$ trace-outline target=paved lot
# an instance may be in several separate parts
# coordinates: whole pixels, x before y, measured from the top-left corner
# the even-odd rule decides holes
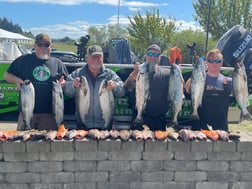
[[[15,122],[10,121],[6,121],[2,122],[1,120],[0,125],[0,130],[15,130],[17,126],[17,123]]]

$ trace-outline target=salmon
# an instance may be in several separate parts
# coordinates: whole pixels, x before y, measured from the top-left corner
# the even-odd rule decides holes
[[[56,137],[58,140],[62,140],[66,134],[68,130],[68,129],[65,128],[64,124],[60,124],[60,127],[59,125]]]
[[[229,135],[227,131],[221,130],[216,130],[219,135],[219,139],[223,141],[228,141],[229,139]]]
[[[104,128],[108,128],[111,122],[114,112],[115,105],[113,91],[107,89],[107,82],[104,78],[104,80],[102,80],[99,90],[100,100],[100,106],[102,111],[102,115],[105,122],[104,124]]]
[[[144,140],[146,140],[150,139],[150,140],[154,139],[154,135],[152,131],[150,129],[145,123],[143,126],[144,129],[142,131],[142,136]]]
[[[158,130],[157,129],[154,133],[156,139],[161,140],[163,140],[167,138],[168,136],[168,132],[166,131]]]
[[[233,88],[233,93],[241,111],[241,120],[247,120],[251,121],[252,119],[252,118],[248,110],[247,109],[248,104],[249,106],[249,102],[248,95],[249,97],[248,86],[248,81],[246,73],[245,66],[243,65],[236,64],[234,69],[232,78]]]
[[[133,130],[132,132],[132,136],[136,139],[134,140],[141,141],[143,140],[143,135],[142,131],[138,130]]]
[[[228,134],[230,140],[237,140],[241,137],[240,136],[239,132],[231,131],[229,131]]]
[[[192,70],[190,87],[191,99],[192,109],[191,118],[192,120],[197,119],[199,119],[198,110],[198,106],[199,108],[202,104],[202,99],[205,85],[206,73],[206,67],[205,62],[201,59],[199,59],[195,64],[193,70]]]
[[[84,138],[88,135],[88,131],[86,130],[76,130],[75,139],[83,139]]]
[[[56,138],[57,134],[57,131],[55,130],[50,130],[52,131],[48,131],[46,135],[46,140],[51,141],[52,141]]]
[[[182,109],[183,100],[184,96],[183,92],[184,80],[182,74],[181,67],[176,64],[172,64],[171,67],[171,72],[169,82],[168,99],[170,100],[173,114],[172,122],[174,125],[174,127],[178,127],[178,122],[177,118]]]
[[[194,133],[190,130],[186,129],[181,129],[179,132],[179,137],[184,141],[189,141],[194,139],[195,137]]]
[[[101,131],[97,129],[90,129],[88,132],[88,136],[90,136],[92,138],[100,140],[107,139],[105,138],[109,137],[109,132],[105,130],[106,131]]]
[[[71,129],[73,130],[69,130],[66,134],[65,137],[71,140],[72,139],[74,139],[76,135],[77,131],[76,129]]]
[[[137,115],[134,122],[137,123],[142,123],[143,121],[143,119],[142,115],[145,109],[146,105],[148,99],[150,99],[149,84],[149,71],[148,73],[149,68],[149,64],[145,63],[144,63],[139,66],[139,71],[136,80],[136,86],[135,90],[136,94],[136,103]]]
[[[119,136],[119,131],[115,129],[113,129],[109,131],[110,136],[114,139],[117,139]]]
[[[22,130],[29,130],[31,129],[31,125],[30,122],[33,116],[33,114],[35,103],[35,90],[33,85],[31,81],[29,80],[24,80],[24,84],[21,86],[20,93],[20,98],[21,110],[23,115],[24,127]]]
[[[31,134],[37,130],[32,129],[30,130],[28,130],[24,132],[23,137],[23,141],[26,141],[30,139],[31,138]]]
[[[129,140],[130,136],[131,138],[132,132],[133,131],[129,130],[123,129],[125,130],[120,130],[119,132],[119,136],[121,139],[122,140],[127,141],[125,140]]]
[[[56,121],[57,127],[63,122],[64,118],[64,97],[62,88],[60,82],[58,80],[51,82],[53,83],[52,100],[53,104],[52,105],[53,109],[53,113]]]
[[[177,140],[179,136],[178,131],[177,133],[173,127],[168,127],[167,126],[166,131],[168,134],[168,138],[172,139],[173,140]]]
[[[8,140],[14,141],[23,139],[23,136],[26,131],[17,131],[16,133],[10,136]]]
[[[201,140],[207,140],[207,137],[203,132],[199,131],[194,131],[196,139]]]
[[[34,132],[32,132],[30,136],[30,140],[42,140],[46,138],[47,131],[45,130],[34,130]]]
[[[86,116],[88,113],[88,112],[90,105],[90,89],[88,83],[88,82],[85,76],[81,76],[83,77],[80,77],[80,86],[75,89],[75,98],[76,112],[77,120],[83,124],[85,125],[86,123]]]
[[[208,138],[214,141],[217,141],[219,139],[219,135],[217,131],[213,130],[201,130],[201,132],[205,134]]]
[[[17,130],[4,130],[6,131],[2,131],[0,134],[0,141],[6,141],[12,137],[13,135],[17,133]]]

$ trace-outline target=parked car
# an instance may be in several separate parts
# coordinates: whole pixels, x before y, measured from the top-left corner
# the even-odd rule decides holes
[[[64,51],[60,51],[55,50],[51,51],[51,57],[56,57],[60,59],[61,61],[66,62],[78,62],[79,60],[79,59],[78,55],[72,52]]]

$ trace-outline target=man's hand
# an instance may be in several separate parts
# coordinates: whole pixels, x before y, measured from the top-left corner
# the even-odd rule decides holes
[[[113,80],[109,80],[108,82],[107,80],[107,89],[109,90],[113,90],[116,86],[115,82]]]
[[[64,78],[64,76],[61,76],[59,80],[59,82],[61,85],[61,87],[64,87],[66,82]]]
[[[80,78],[78,77],[74,79],[76,80],[73,81],[73,86],[76,88],[80,86]]]

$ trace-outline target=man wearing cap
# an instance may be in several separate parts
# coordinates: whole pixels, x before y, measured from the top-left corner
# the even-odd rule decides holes
[[[11,83],[15,83],[19,90],[24,83],[24,80],[30,80],[34,86],[35,92],[35,105],[32,119],[31,120],[31,129],[46,130],[57,130],[57,125],[55,119],[52,112],[52,89],[53,87],[52,82],[58,80],[63,86],[65,82],[64,78],[68,75],[67,69],[59,59],[50,56],[52,45],[49,35],[41,33],[36,36],[34,45],[35,53],[31,54],[25,54],[21,56],[14,60],[6,72],[4,76],[5,80]],[[23,115],[20,109],[20,114],[19,114],[17,130],[25,130],[24,126]]]
[[[161,49],[158,45],[154,44],[148,47],[145,58],[145,63],[143,64],[148,64],[149,84],[149,91],[150,95],[146,103],[146,106],[143,115],[143,122],[133,121],[132,129],[142,129],[142,125],[145,124],[152,130],[166,130],[166,114],[168,110],[169,104],[168,97],[167,99],[168,93],[168,85],[170,73],[169,69],[163,67],[159,65],[161,57]],[[135,64],[134,69],[125,82],[125,87],[129,92],[135,89],[137,74],[138,76],[138,66]]]
[[[71,97],[75,95],[75,89],[80,86],[80,77],[84,76],[86,78],[90,92],[90,103],[87,114],[85,117],[85,123],[80,123],[77,116],[77,128],[90,129],[96,129],[105,130],[110,129],[111,125],[107,126],[105,125],[105,121],[103,117],[101,106],[100,97],[100,86],[103,80],[106,80],[108,90],[112,90],[114,96],[121,97],[125,94],[124,91],[124,84],[119,76],[115,72],[108,68],[103,65],[103,51],[101,47],[97,45],[92,45],[87,48],[87,52],[85,56],[86,64],[84,66],[73,71],[67,78],[66,84],[64,88],[64,93]]]

